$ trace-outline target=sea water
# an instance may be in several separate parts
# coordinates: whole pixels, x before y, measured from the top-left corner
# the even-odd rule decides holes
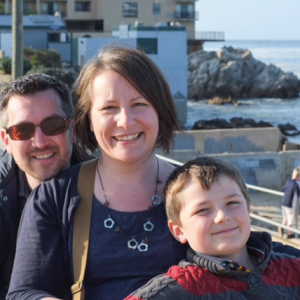
[[[188,100],[188,108],[186,128],[188,129],[192,127],[197,120],[208,120],[217,118],[221,118],[229,121],[232,117],[251,118],[257,121],[265,121],[270,123],[274,126],[289,123],[295,125],[298,130],[300,130],[300,97],[292,99],[262,99],[256,98],[244,100],[236,99],[244,105],[237,106],[229,105],[208,105],[203,101],[193,102]],[[255,41],[238,40],[233,41],[229,41],[223,42],[205,42],[202,48],[206,51],[216,51],[220,49],[224,46],[231,46],[237,49],[247,49],[251,51],[254,58],[268,64],[273,64],[281,69],[285,72],[292,72],[300,79],[300,41],[262,41],[264,40]],[[288,137],[288,140],[295,143],[300,143],[300,135],[293,137]]]

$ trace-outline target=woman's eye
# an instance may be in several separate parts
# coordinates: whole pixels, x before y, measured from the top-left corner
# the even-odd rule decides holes
[[[147,106],[146,103],[136,103],[133,105],[138,107],[141,106]]]
[[[103,108],[101,109],[103,110],[109,110],[116,109],[116,106],[107,106]]]

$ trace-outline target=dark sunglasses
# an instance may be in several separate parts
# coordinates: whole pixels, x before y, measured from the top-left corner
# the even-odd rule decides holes
[[[40,127],[44,134],[48,136],[52,136],[60,134],[66,132],[68,128],[70,123],[70,119],[61,117],[52,117],[54,118],[50,118],[43,121],[38,125],[34,125],[33,123],[26,123],[15,125],[13,125],[6,129],[6,133],[9,134],[10,138],[13,140],[27,140],[33,137],[35,131],[35,127]]]

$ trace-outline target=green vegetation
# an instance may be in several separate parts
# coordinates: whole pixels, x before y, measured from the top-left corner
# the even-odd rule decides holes
[[[29,48],[24,48],[23,51],[24,58],[23,63],[23,74],[32,73],[42,73],[57,77],[57,78],[66,83],[71,87],[75,80],[77,76],[78,70],[68,70],[61,67],[61,63],[60,56],[56,51],[50,50],[40,50]],[[4,72],[6,74],[11,74],[11,58],[6,57],[1,59],[0,60],[0,67]]]

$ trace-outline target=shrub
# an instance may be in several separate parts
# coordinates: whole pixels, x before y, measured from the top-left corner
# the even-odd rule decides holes
[[[5,57],[1,59],[1,62],[2,68],[5,74],[11,74],[11,58]]]
[[[6,58],[1,59],[1,61],[0,65],[3,70],[5,74],[11,74],[12,69],[11,65],[12,61],[12,59],[8,57],[4,57]],[[26,74],[32,67],[32,65],[28,60],[24,59],[23,62],[23,74]]]
[[[41,73],[53,76],[66,83],[71,88],[74,82],[78,75],[76,71],[68,70],[60,68],[33,68],[27,73]]]

